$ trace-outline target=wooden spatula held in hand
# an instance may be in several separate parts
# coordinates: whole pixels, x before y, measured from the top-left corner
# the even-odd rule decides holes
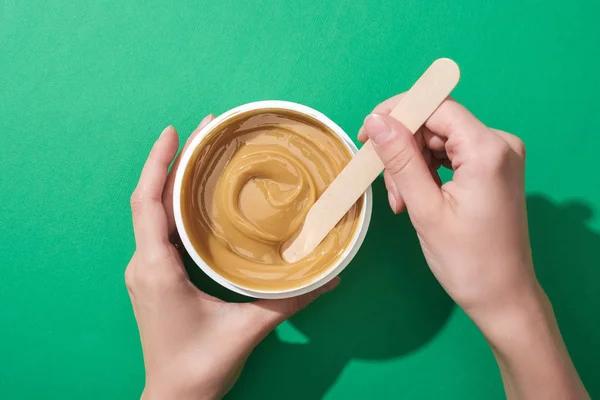
[[[298,261],[310,254],[336,225],[384,169],[384,165],[376,153],[372,143],[368,140],[310,209],[303,224],[298,233],[286,242],[282,247],[282,257],[286,262],[291,263]],[[414,134],[426,121],[446,98],[458,83],[460,75],[459,68],[453,60],[443,58],[435,61],[425,72],[402,98],[390,114]]]

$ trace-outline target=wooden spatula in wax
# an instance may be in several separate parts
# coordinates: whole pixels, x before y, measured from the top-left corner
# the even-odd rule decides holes
[[[384,169],[384,165],[376,153],[372,143],[368,140],[310,209],[303,224],[298,233],[286,242],[282,247],[282,256],[285,261],[291,263],[298,261],[311,253],[336,225]],[[458,82],[460,75],[459,69],[455,62],[449,59],[438,59],[432,64],[411,88],[401,99],[390,115],[399,121],[414,134],[420,128],[452,91]]]

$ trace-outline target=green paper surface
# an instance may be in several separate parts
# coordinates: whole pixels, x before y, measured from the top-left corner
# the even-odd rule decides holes
[[[596,173],[600,118],[600,30],[600,3],[596,1],[366,1],[362,0],[278,1],[67,1],[23,2],[0,0],[0,399],[130,399],[139,396],[144,384],[144,371],[137,329],[122,277],[134,247],[128,200],[151,145],[165,126],[173,123],[184,140],[207,113],[218,114],[248,101],[279,99],[300,102],[325,113],[353,137],[367,114],[378,102],[407,89],[436,57],[451,57],[461,66],[462,79],[453,95],[488,125],[520,135],[527,145],[527,188],[532,240],[537,273],[553,303],[566,344],[592,397],[600,397],[597,360],[600,349],[600,271],[597,254],[600,244],[600,181]],[[486,341],[466,315],[454,305],[429,272],[406,214],[394,217],[388,207],[383,182],[376,181],[373,222],[362,250],[343,274],[339,288],[287,322],[257,348],[229,399],[500,399],[504,396],[498,369]],[[193,280],[210,292],[218,289],[188,264]]]

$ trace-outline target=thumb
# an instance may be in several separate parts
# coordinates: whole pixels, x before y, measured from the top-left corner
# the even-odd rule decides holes
[[[443,198],[440,190],[433,178],[412,133],[399,121],[390,116],[378,114],[371,114],[365,120],[364,127],[365,131],[382,161],[393,185],[404,202],[411,216],[418,216],[436,209],[442,204]]]
[[[264,328],[268,332],[287,319],[313,302],[323,294],[331,291],[337,287],[340,281],[340,277],[336,277],[328,283],[308,293],[292,298],[277,300],[259,300],[248,305],[253,308],[254,313],[258,314],[255,320],[264,321]]]

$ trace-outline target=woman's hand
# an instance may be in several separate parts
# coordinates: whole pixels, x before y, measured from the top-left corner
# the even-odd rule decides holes
[[[190,282],[178,251],[170,241],[176,234],[172,211],[172,196],[174,173],[177,167],[176,160],[170,173],[168,169],[178,149],[178,137],[174,127],[167,127],[153,147],[142,171],[139,182],[131,197],[131,206],[136,244],[136,250],[125,272],[125,279],[140,332],[146,372],[146,384],[142,398],[148,399],[212,399],[222,397],[235,383],[249,354],[260,341],[280,323],[338,284],[337,278],[318,290],[296,298],[281,300],[262,300],[244,304],[227,303],[201,292]],[[190,139],[214,117],[207,116]]]
[[[457,303],[476,319],[481,314],[489,315],[491,308],[538,292],[537,283],[533,270],[527,223],[524,187],[524,145],[517,137],[504,132],[487,128],[468,111],[454,100],[448,99],[441,105],[415,137],[397,121],[387,115],[397,99],[379,106],[365,121],[360,139],[369,136],[386,166],[385,177],[391,207],[396,213],[406,206],[421,243],[427,261],[436,277]],[[437,171],[442,163],[454,170],[453,180],[441,186]]]
[[[387,115],[399,100],[399,95],[381,104],[367,117],[358,137],[364,142],[369,137],[385,166],[384,176],[391,208],[396,212],[407,209],[420,241],[426,259],[433,273],[448,293],[478,325],[492,346],[502,373],[507,394],[511,398],[579,399],[587,396],[562,341],[550,304],[539,284],[534,273],[528,232],[524,183],[524,168],[525,150],[522,141],[513,135],[487,127],[453,99],[447,99],[414,136],[399,122]],[[453,180],[442,185],[437,170],[442,164],[454,170]]]

